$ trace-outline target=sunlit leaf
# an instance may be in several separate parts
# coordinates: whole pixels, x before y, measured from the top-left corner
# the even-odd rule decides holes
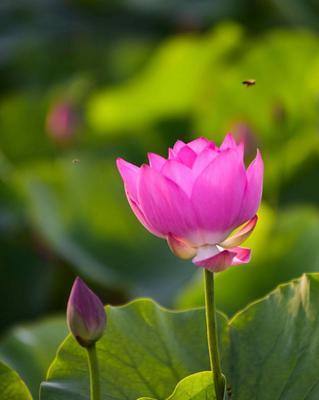
[[[177,385],[173,393],[166,400],[208,400],[206,399],[214,400],[216,399],[215,394],[212,377],[212,372],[206,371],[204,372],[200,372],[189,376],[180,381]],[[144,397],[137,400],[156,400]]]
[[[0,362],[0,392],[2,400],[32,400],[31,395],[26,386],[17,373],[4,364]]]
[[[209,369],[206,341],[205,318],[203,310],[195,310],[184,312],[176,312],[166,310],[149,300],[138,300],[123,307],[107,307],[108,323],[106,334],[97,346],[101,371],[101,377],[102,391],[104,400],[134,398],[148,396],[160,399],[170,395],[179,381],[183,378],[195,372]],[[87,362],[84,350],[77,345],[73,338],[68,338],[64,343],[59,352],[56,360],[49,370],[48,381],[42,384],[41,399],[70,400],[82,398],[88,400],[88,387]],[[219,322],[223,345],[226,326],[226,320],[220,315]]]
[[[209,34],[204,37],[196,35],[181,35],[164,42],[150,60],[144,71],[132,78],[129,82],[117,87],[107,89],[93,96],[88,105],[88,120],[93,129],[102,134],[114,135],[116,131],[138,129],[142,126],[146,126],[157,120],[183,115],[192,110],[197,94],[202,93],[203,85],[207,77],[214,74],[214,63],[218,64],[225,54],[237,45],[241,34],[241,29],[233,25],[227,25],[216,30],[213,34]]]
[[[219,318],[220,332],[222,347],[222,365],[227,381],[227,389],[237,400],[245,400],[255,397],[259,399],[298,400],[304,398],[315,400],[319,395],[318,375],[319,363],[319,325],[318,321],[319,285],[319,274],[309,274],[287,284],[280,286],[266,297],[252,304],[239,313],[225,325],[225,318]],[[146,396],[156,399],[167,398],[181,379],[193,373],[208,370],[208,365],[204,313],[203,308],[181,312],[171,312],[163,309],[149,300],[139,300],[119,308],[107,308],[110,323],[106,334],[98,345],[102,391],[104,400],[135,398]],[[42,385],[41,400],[88,399],[88,381],[87,364],[84,350],[77,345],[73,339],[68,338],[62,346],[55,361],[51,366],[47,379]],[[185,390],[185,382],[177,390]],[[185,396],[183,400],[193,399]]]

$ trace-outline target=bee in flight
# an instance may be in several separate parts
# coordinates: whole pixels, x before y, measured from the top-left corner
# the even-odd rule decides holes
[[[254,79],[247,79],[249,80],[245,80],[241,83],[247,87],[254,86],[256,84],[256,80]]]

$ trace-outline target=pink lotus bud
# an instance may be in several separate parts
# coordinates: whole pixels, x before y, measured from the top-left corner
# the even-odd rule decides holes
[[[273,119],[277,124],[281,125],[286,122],[287,118],[287,110],[284,105],[280,102],[277,102],[274,106],[272,110],[272,113]]]
[[[245,148],[245,158],[250,159],[256,154],[257,144],[257,140],[256,136],[251,128],[247,123],[243,121],[238,121],[240,122],[235,123],[232,129],[233,135],[237,143],[243,143]]]
[[[67,322],[70,331],[82,347],[88,347],[100,339],[104,332],[106,324],[106,314],[102,303],[98,297],[86,285],[78,276],[73,285],[70,295],[67,307]]]
[[[220,147],[205,138],[199,138],[187,143],[178,140],[172,149],[169,149],[168,160],[154,153],[148,153],[149,164],[138,167],[121,159],[117,159],[117,166],[124,182],[125,189],[129,204],[136,216],[146,229],[158,237],[166,239],[173,253],[181,258],[193,258],[193,263],[213,271],[221,271],[232,265],[247,263],[250,258],[250,250],[238,246],[251,234],[257,222],[256,214],[261,200],[263,179],[263,162],[259,151],[247,170],[244,163],[244,143],[237,145],[232,135],[228,134]],[[234,235],[230,236],[233,230],[246,223],[244,227]]]
[[[67,102],[62,102],[54,105],[48,114],[46,124],[48,133],[56,140],[61,142],[65,142],[69,140],[74,136],[78,123],[77,115],[74,108],[72,104]]]

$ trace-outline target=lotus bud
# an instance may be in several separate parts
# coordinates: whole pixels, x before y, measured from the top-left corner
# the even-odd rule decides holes
[[[279,102],[275,104],[272,110],[272,113],[273,119],[277,124],[281,125],[285,123],[287,119],[287,111],[284,105],[280,102]]]
[[[243,143],[245,149],[245,153],[244,155],[246,160],[252,158],[255,153],[256,155],[257,146],[258,148],[257,138],[254,132],[247,122],[243,121],[237,121],[239,122],[235,123],[232,129],[234,133],[234,139],[235,139],[237,143]]]
[[[100,339],[104,332],[106,324],[106,314],[102,303],[92,290],[78,277],[77,277],[73,285],[68,302],[67,309],[67,323],[70,331],[81,346],[86,347],[90,347],[97,341]]]
[[[54,105],[48,114],[46,123],[46,127],[49,135],[57,142],[65,143],[72,139],[77,130],[78,124],[78,117],[74,105],[70,103],[66,102],[61,102]]]

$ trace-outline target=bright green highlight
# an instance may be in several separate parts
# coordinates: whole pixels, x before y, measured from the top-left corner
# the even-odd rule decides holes
[[[186,400],[216,400],[214,388],[212,381],[211,371],[204,371],[189,376],[180,381],[177,385],[174,391],[166,400]],[[137,400],[157,400],[153,399],[144,397]]]
[[[0,362],[0,393],[1,399],[6,400],[32,400],[31,395],[25,384],[21,379],[17,373],[4,364]]]

